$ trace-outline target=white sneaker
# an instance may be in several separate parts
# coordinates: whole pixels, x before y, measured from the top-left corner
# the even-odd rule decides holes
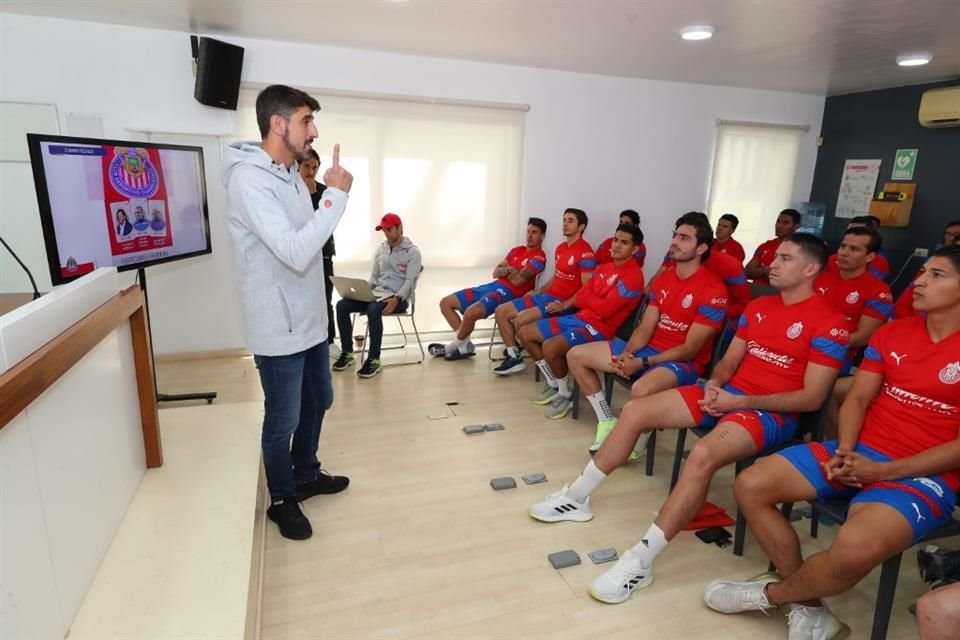
[[[589,592],[591,596],[600,601],[610,604],[617,604],[626,601],[638,590],[649,586],[653,581],[652,565],[648,566],[644,565],[640,557],[628,549],[623,555],[611,568],[592,583]]]
[[[545,417],[549,419],[561,419],[567,416],[573,406],[573,398],[558,393],[551,401],[549,407],[545,413]]]
[[[545,501],[532,505],[528,510],[528,514],[533,518],[540,521],[549,523],[565,521],[588,522],[594,517],[590,506],[590,500],[588,496],[584,503],[580,503],[566,496],[570,485],[564,485],[561,491],[548,495]]]
[[[787,614],[789,630],[788,640],[842,640],[848,637],[851,631],[849,627],[835,616],[826,604],[821,607],[808,607],[797,604],[791,604],[789,613]]]
[[[704,594],[704,601],[711,609],[723,613],[738,613],[748,611],[765,611],[776,607],[768,601],[764,592],[764,588],[767,582],[758,581],[752,582],[742,582],[727,580],[714,580],[705,587]]]

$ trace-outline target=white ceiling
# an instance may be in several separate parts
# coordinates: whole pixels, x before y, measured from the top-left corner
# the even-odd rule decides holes
[[[320,0],[154,0],[0,0],[0,11],[209,34],[234,35],[611,75],[790,91],[824,95],[911,84],[960,76],[960,0]],[[717,29],[712,40],[686,43],[678,37],[678,30],[690,24],[709,24]],[[919,50],[932,52],[935,60],[925,67],[901,68],[895,64],[896,55]]]

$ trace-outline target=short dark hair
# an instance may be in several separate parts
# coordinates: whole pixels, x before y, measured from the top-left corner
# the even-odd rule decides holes
[[[871,225],[874,230],[879,230],[882,224],[882,222],[880,218],[876,216],[872,215],[865,216],[870,220]]]
[[[630,209],[626,209],[621,211],[618,219],[624,217],[629,217],[634,225],[639,226],[640,224],[640,216],[638,212],[634,210]]]
[[[868,237],[867,250],[868,253],[875,253],[879,251],[882,245],[882,239],[879,233],[870,226],[858,226],[846,230],[842,237],[849,235],[864,237]]]
[[[309,149],[307,153],[310,158],[317,161],[318,163],[320,162],[320,158],[318,153],[312,148],[310,149]]]
[[[701,260],[706,260],[709,256],[711,247],[714,242],[714,235],[713,230],[706,215],[701,212],[689,212],[676,220],[675,229],[682,225],[687,225],[695,227],[697,244],[705,244],[708,250],[701,256]]]
[[[944,232],[950,227],[956,226],[960,226],[960,219],[956,220],[954,220],[947,223],[944,228]]]
[[[847,222],[848,226],[851,224],[863,225],[871,227],[873,226],[871,216],[863,215],[853,217]]]
[[[536,217],[529,217],[527,224],[532,225],[538,228],[541,232],[545,234],[547,230],[547,225],[546,221],[540,218]]]
[[[810,233],[804,232],[796,232],[783,239],[783,242],[790,242],[796,245],[800,248],[801,252],[819,264],[821,271],[825,268],[827,264],[829,252],[826,242],[820,237]]]
[[[639,246],[643,242],[644,238],[643,234],[639,227],[633,224],[619,224],[615,232],[624,232],[630,234],[632,241],[635,246]]]
[[[796,209],[788,208],[781,211],[778,215],[778,217],[781,215],[786,215],[792,218],[794,224],[797,225],[801,224],[802,216]]]
[[[262,90],[258,95],[256,101],[256,117],[262,139],[266,138],[270,129],[270,120],[273,115],[278,115],[288,121],[294,111],[306,106],[313,112],[320,110],[320,105],[315,99],[303,91],[283,85],[271,85]]]
[[[719,220],[724,220],[730,222],[735,231],[739,224],[739,219],[736,215],[729,213],[720,216]]]
[[[564,214],[570,213],[575,215],[578,221],[578,225],[582,225],[586,228],[588,221],[588,217],[586,213],[582,209],[574,208],[568,208],[564,210]]]
[[[944,257],[950,260],[955,270],[960,271],[960,244],[955,244],[951,245],[948,245],[936,250],[933,254],[934,257]]]

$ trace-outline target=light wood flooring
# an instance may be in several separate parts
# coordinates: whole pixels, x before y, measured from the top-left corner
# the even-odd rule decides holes
[[[304,503],[315,533],[308,542],[285,541],[272,524],[268,526],[262,626],[262,638],[393,638],[425,640],[429,638],[708,638],[712,640],[787,637],[783,613],[726,616],[707,610],[701,599],[703,585],[717,576],[747,577],[765,570],[767,561],[750,535],[744,558],[703,542],[683,531],[657,560],[654,583],[625,604],[613,606],[596,602],[586,593],[590,582],[610,565],[594,566],[586,552],[611,545],[621,553],[638,540],[666,496],[675,435],[661,433],[654,477],[645,477],[641,461],[618,470],[593,494],[594,521],[546,525],[527,517],[526,507],[575,478],[589,459],[586,450],[593,439],[594,418],[586,401],[581,419],[549,420],[528,400],[538,392],[529,364],[527,372],[505,379],[495,377],[485,352],[472,360],[451,363],[432,359],[421,365],[385,369],[376,379],[360,380],[353,369],[334,374],[335,402],[324,423],[320,453],[325,469],[351,477],[350,489],[336,496],[318,496]],[[218,403],[247,402],[263,398],[251,357],[159,362],[158,381],[161,392],[219,391]],[[853,627],[853,638],[868,638],[879,569],[850,592],[829,601],[836,613]],[[917,638],[914,621],[905,608],[926,590],[919,579],[913,552],[906,552],[888,638]],[[715,478],[708,498],[734,514],[731,466]],[[796,524],[806,554],[823,548],[834,536],[832,527],[822,527],[819,540],[810,539],[808,519]],[[547,554],[569,548],[581,555],[582,565],[557,571],[548,564]],[[502,420],[507,430],[468,437],[460,429],[468,423]],[[519,482],[515,490],[494,492],[488,480],[511,475]],[[519,476],[536,470],[547,473],[548,484],[526,486]],[[623,401],[626,392],[618,389],[614,405]],[[429,420],[436,412],[448,414],[447,419]],[[385,355],[387,363],[401,357],[396,352]]]

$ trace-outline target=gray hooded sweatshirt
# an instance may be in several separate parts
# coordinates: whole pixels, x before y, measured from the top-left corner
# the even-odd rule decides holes
[[[422,258],[419,250],[410,239],[404,236],[397,247],[391,248],[387,241],[382,242],[378,247],[374,255],[372,271],[369,283],[374,293],[378,296],[386,296],[395,295],[402,300],[408,299],[414,291],[414,283],[422,268]]]
[[[328,322],[326,308],[322,248],[344,214],[348,195],[335,187],[326,189],[318,209],[314,211],[308,190],[298,172],[298,163],[293,163],[289,169],[277,163],[255,142],[237,142],[223,148],[223,182],[228,194],[227,222],[234,248],[236,279],[244,314],[246,347],[254,354],[268,356],[288,355],[300,352],[326,341]]]

